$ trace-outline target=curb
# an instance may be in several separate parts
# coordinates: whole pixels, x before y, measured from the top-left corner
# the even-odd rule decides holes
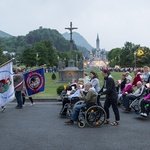
[[[61,99],[59,98],[41,98],[43,99],[39,98],[34,98],[33,101],[36,102],[61,102]],[[30,102],[30,101],[27,97],[25,101],[26,102]],[[105,97],[103,97],[102,96],[101,101],[104,101],[105,99]],[[16,102],[16,99],[15,99],[11,102]]]

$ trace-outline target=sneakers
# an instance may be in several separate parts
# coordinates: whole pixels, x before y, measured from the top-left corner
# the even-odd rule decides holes
[[[67,124],[74,124],[74,121],[73,120],[69,120],[64,122]]]
[[[31,103],[30,106],[36,105],[35,104],[35,103]]]
[[[143,117],[147,117],[147,115],[148,114],[144,113],[139,114]]]
[[[6,108],[4,107],[6,106],[2,106],[1,108],[1,112],[4,112]]]

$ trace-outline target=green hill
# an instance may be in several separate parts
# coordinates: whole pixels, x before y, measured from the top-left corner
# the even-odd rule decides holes
[[[9,38],[0,38],[0,43],[2,44],[4,52],[6,49],[9,52],[20,52],[24,50],[26,48],[33,46],[35,43],[43,41],[51,41],[52,44],[54,48],[55,48],[59,51],[69,51],[70,47],[70,42],[63,37],[57,30],[44,28],[40,27],[40,28],[29,32],[28,34],[24,36],[20,36],[14,37],[13,36]],[[75,44],[73,44],[73,50],[77,50],[77,48]]]

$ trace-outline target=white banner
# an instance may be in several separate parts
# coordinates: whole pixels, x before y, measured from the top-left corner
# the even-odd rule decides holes
[[[13,100],[14,98],[14,90],[13,77],[13,73],[12,62],[9,62],[9,63],[5,65],[0,68],[0,106],[4,106],[7,103]]]

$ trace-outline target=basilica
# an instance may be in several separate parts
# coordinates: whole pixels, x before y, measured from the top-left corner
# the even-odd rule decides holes
[[[100,43],[99,36],[97,33],[96,46],[96,48],[91,50],[90,53],[89,63],[89,67],[103,67],[107,66],[108,62],[106,53],[105,49],[101,49],[100,47]]]

